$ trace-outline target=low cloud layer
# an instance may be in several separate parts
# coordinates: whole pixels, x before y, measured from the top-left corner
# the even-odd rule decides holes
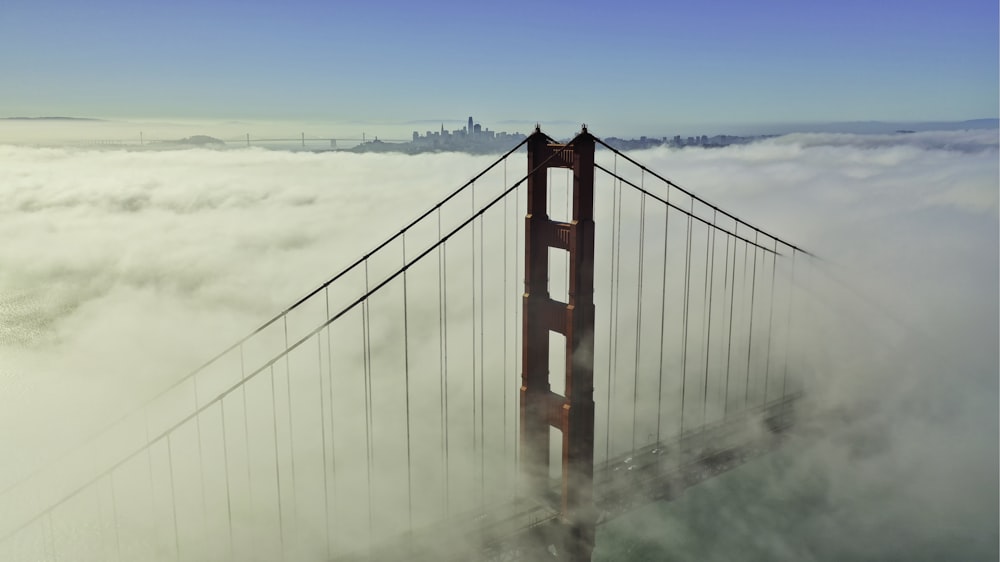
[[[815,305],[806,389],[817,410],[834,418],[818,427],[806,423],[785,452],[747,467],[742,480],[727,478],[705,484],[659,515],[668,526],[690,525],[698,544],[655,526],[614,530],[625,544],[687,558],[726,559],[693,511],[714,505],[717,524],[732,530],[734,544],[753,542],[761,559],[919,558],[920,553],[966,548],[967,560],[996,553],[997,491],[998,148],[996,131],[923,133],[890,136],[792,135],[750,145],[715,149],[654,150],[636,153],[634,158],[743,218],[798,243],[822,257],[809,272]],[[0,146],[0,238],[0,426],[0,446],[14,454],[0,468],[0,487],[13,483],[97,428],[153,394],[326,279],[485,167],[492,158],[450,154],[416,156],[293,153],[258,150],[107,151]],[[508,183],[523,175],[523,157],[510,162]],[[809,522],[789,526],[789,513],[798,509]],[[603,152],[598,159],[612,167],[614,157]],[[488,189],[503,185],[499,170]]]
[[[18,397],[2,407],[4,427],[16,427],[27,418],[40,430],[4,433],[14,450],[20,450],[27,468],[33,464],[31,451],[51,440],[64,441],[85,434],[93,413],[125,411],[224,348],[373,247],[488,164],[491,159],[450,155],[413,158],[400,155],[307,154],[265,150],[144,152],[38,149],[0,146],[2,183],[7,191],[0,206],[4,244],[0,248],[0,369],[6,396]],[[50,414],[60,411],[80,421],[71,430]]]
[[[642,155],[643,161],[744,217],[796,239],[822,257],[808,272],[813,295],[811,352],[805,362],[815,370],[805,383],[811,410],[826,413],[799,428],[783,452],[690,491],[678,504],[654,508],[609,526],[600,559],[614,559],[615,552],[630,551],[637,557],[715,560],[817,560],[878,559],[882,560],[993,559],[997,556],[998,236],[997,131],[926,133],[905,136],[793,135],[726,151],[653,152]]]

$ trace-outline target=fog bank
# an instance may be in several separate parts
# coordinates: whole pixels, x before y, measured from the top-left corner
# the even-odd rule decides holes
[[[815,303],[806,391],[817,421],[805,421],[784,451],[694,490],[643,525],[607,526],[610,544],[687,559],[773,559],[804,560],[867,559],[996,558],[997,536],[998,267],[998,146],[996,130],[885,135],[796,134],[740,147],[640,151],[632,157],[712,202],[819,255],[807,273]],[[13,452],[0,467],[0,489],[21,479],[125,411],[134,407],[328,278],[484,168],[493,159],[452,153],[415,156],[293,153],[255,149],[143,151],[0,147],[0,387],[0,449]],[[510,163],[509,181],[523,175],[523,157]]]

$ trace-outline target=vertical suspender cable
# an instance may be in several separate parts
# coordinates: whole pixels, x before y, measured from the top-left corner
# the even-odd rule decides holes
[[[253,465],[253,457],[250,456],[250,417],[247,406],[247,388],[245,381],[240,385],[240,394],[243,400],[243,446],[247,456],[247,503],[250,507],[250,513],[254,513],[253,492],[253,470],[250,465]],[[240,344],[240,380],[246,381],[246,365],[243,356],[243,344]],[[253,550],[255,536],[251,532],[250,539],[251,543],[250,546]]]
[[[335,414],[337,410],[334,404],[333,377],[333,367],[331,333],[332,325],[327,325],[326,329],[327,357],[328,402],[330,407],[330,414],[329,418],[330,428],[330,461],[329,472],[333,478],[331,488],[332,502],[336,505],[337,492],[336,479],[337,470],[336,463]],[[325,299],[326,321],[330,320],[329,289],[329,285],[324,289]],[[333,526],[333,521],[330,521],[328,516],[328,525]],[[327,504],[331,501],[327,495]]]
[[[480,304],[479,325],[479,375],[480,379],[479,410],[480,419],[479,423],[480,437],[480,493],[481,509],[485,509],[485,450],[486,446],[485,437],[485,357],[484,338],[485,324],[484,320],[486,312],[485,301],[484,264],[485,260],[484,245],[484,231],[485,213],[478,218],[480,228],[479,245],[479,300]],[[475,222],[470,226],[474,228]]]
[[[612,237],[609,269],[610,273],[609,294],[609,322],[608,353],[607,396],[606,450],[605,465],[610,462],[612,413],[613,407],[612,397],[613,379],[612,372],[615,366],[615,343],[617,339],[616,324],[615,320],[617,316],[615,275],[617,270],[616,259],[618,255],[616,243],[618,241],[617,234],[618,216],[619,218],[618,204],[620,185],[617,181],[617,153],[614,158],[613,168],[615,172],[612,178],[613,185],[612,196],[611,233]]]
[[[666,200],[668,204],[664,206],[665,212],[664,244],[661,295],[661,322],[660,327],[661,331],[659,353],[657,408],[656,441],[659,444],[661,437],[662,393],[663,381],[663,363],[665,343],[665,325],[667,294],[667,267],[669,232],[669,216],[670,212],[669,201],[670,187],[668,184],[666,192]]]
[[[635,347],[635,358],[633,382],[632,427],[632,452],[634,457],[636,447],[639,374],[640,365],[641,337],[642,299],[642,281],[644,265],[644,248],[645,212],[646,198],[645,193],[640,192],[640,216],[639,245],[637,289],[636,338]],[[644,184],[644,172],[641,180]]]
[[[680,424],[680,434],[683,438],[686,395],[686,381],[689,321],[690,295],[691,254],[692,236],[692,218],[694,206],[694,199],[692,198],[690,204],[690,209],[687,219],[684,296],[683,317],[682,352],[682,378]]]
[[[505,195],[503,203],[503,275],[501,307],[502,327],[502,359],[503,385],[501,390],[503,398],[503,462],[507,462],[508,440],[508,374],[508,322],[507,313],[509,268],[508,267],[508,229],[509,213],[508,209],[509,195]],[[504,161],[503,182],[504,189],[507,189],[507,161],[505,157]],[[505,479],[507,477],[505,468]]]
[[[220,400],[220,415],[222,434],[222,442],[224,466],[227,515],[227,526],[229,542],[229,560],[235,560],[235,546],[232,516],[231,486],[230,477],[228,447],[228,443],[226,427],[225,400]]]
[[[806,262],[804,272],[803,270],[804,284],[803,288],[805,291],[814,292],[812,286],[813,272],[815,260],[813,256],[806,254],[805,256]],[[803,389],[804,379],[800,377],[799,379],[800,383],[798,388],[798,392],[802,392]],[[805,303],[806,311],[807,313],[810,301],[806,300]]]
[[[734,320],[734,307],[736,287],[735,282],[737,252],[738,246],[738,240],[731,236],[727,238],[727,276],[732,275],[731,281],[729,284],[729,294],[730,302],[728,324],[727,358],[726,363],[726,375],[724,395],[723,415],[724,419],[728,413],[728,398],[732,353],[732,336]],[[732,268],[730,273],[729,269],[729,242],[731,237],[733,249],[732,256]],[[738,222],[736,226],[738,229]]]
[[[511,390],[515,395],[513,419],[514,428],[513,435],[514,463],[513,469],[514,481],[514,497],[517,498],[519,494],[519,480],[518,476],[520,443],[519,434],[520,423],[519,414],[519,386],[517,380],[518,351],[521,347],[520,331],[517,327],[521,325],[521,299],[514,299],[513,304],[515,333],[513,349],[514,361],[514,383]],[[522,260],[516,258],[520,255],[519,248],[521,243],[520,230],[521,224],[516,224],[514,229],[515,235],[514,253],[515,257],[514,277],[515,287],[522,276]],[[515,221],[520,217],[520,190],[515,190]]]
[[[409,352],[408,329],[408,298],[406,248],[406,236],[404,231],[402,238],[402,263],[403,271],[402,275],[403,287],[404,366],[405,388],[406,440],[408,511],[408,537],[412,537],[413,525],[413,501],[412,494],[413,484],[412,480],[411,439],[410,394]]]
[[[289,347],[287,314],[283,315],[285,347],[284,355],[286,370],[285,375],[286,387],[287,391],[286,398],[288,414],[289,454],[291,488],[292,494],[291,500],[292,508],[292,517],[293,521],[298,521],[297,500],[296,467],[296,459],[294,443],[294,433],[292,399],[292,388],[290,362],[288,347]]]
[[[706,237],[702,300],[701,313],[701,320],[698,360],[702,360],[703,356],[706,360],[706,368],[703,379],[703,386],[707,391],[707,355],[703,354],[702,351],[707,344],[706,328],[709,323],[708,310],[709,302],[711,237],[713,228],[710,226],[706,226]],[[704,425],[704,414],[707,403],[703,401],[703,406],[702,411],[703,417],[701,425]],[[697,371],[702,372],[701,365]]]
[[[369,303],[366,297],[362,303],[363,368],[365,392],[365,410],[366,422],[365,426],[366,438],[366,480],[368,508],[369,551],[373,545],[374,520],[373,489],[372,477],[374,456],[373,451],[373,427],[371,373]],[[365,280],[365,294],[367,295],[370,289],[369,284],[369,274],[368,261],[367,258],[364,262]]]
[[[478,406],[477,389],[480,395],[482,394],[481,368],[477,379],[477,370],[481,363],[481,355],[477,346],[477,341],[481,341],[481,335],[478,331],[477,318],[482,322],[482,308],[477,317],[476,302],[477,279],[476,262],[478,256],[481,264],[483,257],[477,253],[477,242],[476,224],[477,220],[481,222],[483,217],[473,218],[469,226],[471,241],[470,266],[471,279],[470,290],[472,319],[470,327],[471,343],[471,364],[472,392],[471,396],[472,408],[472,422],[473,454],[475,455],[478,446],[480,457],[473,457],[473,463],[477,463],[481,475],[484,467],[480,461],[484,444],[479,438],[482,428],[480,423],[482,412]],[[476,217],[475,194],[476,185],[472,182],[471,189],[471,216]],[[480,504],[484,493],[482,478],[480,478]]]
[[[203,522],[207,527],[207,512],[206,491],[204,461],[203,444],[201,425],[201,414],[195,414],[195,419],[196,435],[198,443],[198,450],[197,457],[199,469],[199,480],[201,496],[201,503]],[[198,376],[192,378],[192,383],[194,391],[195,411],[197,412],[201,407],[198,389]]]
[[[477,383],[476,370],[477,366],[476,295],[476,270],[475,266],[476,256],[476,242],[475,219],[469,226],[471,246],[470,261],[470,269],[471,279],[470,288],[471,304],[470,308],[472,317],[469,331],[471,338],[471,376],[472,390],[471,394],[472,424],[471,423],[473,463],[479,461],[475,457],[478,442],[477,425]],[[471,216],[475,217],[475,183],[471,184]]]
[[[450,432],[448,410],[448,396],[449,392],[448,375],[447,292],[447,242],[442,242],[441,219],[441,211],[439,206],[438,211],[439,303],[441,384],[441,411],[443,460],[444,470],[444,494],[446,514],[450,514],[450,465],[449,436]]]
[[[790,342],[792,331],[792,314],[794,303],[795,279],[796,249],[792,247],[792,256],[790,278],[788,306],[787,315],[786,326],[785,355],[782,382],[782,399],[786,396]]]
[[[765,363],[765,372],[763,404],[767,404],[767,395],[771,354],[771,347],[773,332],[774,298],[776,279],[776,265],[778,256],[777,249],[778,242],[774,238],[774,252],[772,256],[772,275],[770,292],[768,334],[767,349]]]
[[[746,294],[747,284],[747,279],[750,269],[749,264],[750,249],[751,245],[748,239],[744,243],[744,259],[743,270],[741,278],[741,315],[740,319],[741,323],[741,329],[749,322],[749,315],[746,314],[747,302]]]
[[[753,322],[753,318],[755,302],[756,269],[757,261],[757,248],[756,244],[758,240],[759,231],[755,231],[754,244],[754,257],[752,270],[750,312],[748,334],[747,362],[744,409],[747,408],[749,401],[749,391],[751,366],[752,348]]]
[[[612,401],[616,394],[614,390],[618,379],[617,375],[620,322],[621,300],[621,251],[622,235],[621,230],[624,199],[623,195],[622,184],[619,179],[615,184],[615,192],[617,197],[616,214],[614,223],[615,237],[614,257],[615,261],[613,273],[614,299],[612,306],[614,313],[613,342],[613,350],[611,358],[615,374],[612,379],[611,394],[609,401],[609,417],[611,412]],[[614,431],[610,436],[614,437]]]
[[[281,498],[281,483],[278,441],[277,416],[276,407],[276,394],[274,380],[274,372],[273,363],[269,367],[269,374],[271,390],[273,439],[276,477],[275,478],[278,517],[279,521],[279,544],[281,551],[281,559],[285,560],[284,531],[284,517]]]
[[[327,447],[326,430],[325,400],[323,378],[323,365],[322,342],[319,331],[316,335],[317,351],[317,374],[319,386],[318,396],[321,416],[320,420],[321,454],[322,452],[324,504],[324,533],[326,557],[331,558],[330,545],[329,489],[328,478]]]
[[[175,558],[181,560],[180,551],[180,545],[178,521],[177,508],[177,493],[174,474],[174,467],[172,457],[172,433],[167,433],[168,468],[171,490],[172,510],[173,528],[174,534]]]
[[[713,209],[713,218],[710,236],[710,241],[711,250],[708,264],[706,264],[706,290],[708,303],[707,312],[707,325],[705,342],[705,376],[703,394],[702,426],[704,427],[706,422],[710,351],[714,288],[714,282],[715,244],[717,211]]]
[[[245,449],[247,460],[247,482],[248,502],[251,512],[253,512],[254,506],[252,476],[252,457],[251,457],[249,424],[248,420],[249,416],[248,411],[246,383],[241,383],[241,390],[243,410],[243,420],[245,443]],[[242,342],[239,347],[240,351],[241,381],[246,379],[244,348]]]

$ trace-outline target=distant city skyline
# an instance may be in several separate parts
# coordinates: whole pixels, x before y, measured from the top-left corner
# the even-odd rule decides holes
[[[365,140],[412,144],[416,152],[453,149],[461,151],[484,152],[503,151],[532,131],[537,123],[524,120],[506,121],[513,131],[491,130],[489,124],[480,124],[480,133],[467,136],[468,123],[467,119],[411,120],[395,123],[351,123],[324,121],[235,120],[101,119],[60,116],[17,118],[0,115],[0,143],[55,145],[66,143],[129,145],[147,142],[172,142],[194,136],[209,136],[237,146],[252,141],[256,146],[276,139],[292,143],[323,141],[329,146],[348,148]],[[605,129],[589,126],[592,133],[609,141],[637,141],[626,144],[632,148],[663,144],[674,146],[707,145],[711,146],[741,143],[746,139],[795,133],[893,134],[902,131],[916,132],[1000,128],[1000,118],[938,122],[884,121],[696,126],[666,125],[639,126],[632,129],[615,126]],[[547,134],[557,138],[570,138],[580,130],[580,124],[565,121],[538,123]],[[730,137],[722,141],[702,142],[707,137]],[[421,126],[425,131],[413,130],[415,126]]]
[[[998,6],[994,0],[928,1],[746,2],[687,3],[524,2],[484,5],[450,2],[417,5],[393,1],[374,4],[292,0],[288,2],[135,3],[122,0],[8,0],[0,10],[0,70],[4,77],[0,106],[7,116],[63,115],[118,119],[270,120],[384,125],[403,132],[428,128],[397,125],[461,112],[510,130],[525,129],[536,121],[572,130],[582,121],[611,135],[735,132],[734,125],[860,121],[957,121],[998,116]]]

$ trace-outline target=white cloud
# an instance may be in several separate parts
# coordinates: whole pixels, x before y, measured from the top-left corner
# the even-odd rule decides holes
[[[0,332],[0,428],[0,448],[20,451],[0,472],[0,488],[159,390],[351,262],[486,166],[493,158],[448,154],[418,156],[293,153],[257,150],[108,151],[0,146]],[[942,543],[996,522],[997,271],[998,175],[996,131],[879,136],[791,135],[751,145],[712,150],[653,150],[635,154],[638,160],[734,213],[818,253],[826,260],[812,269],[812,294],[818,297],[809,360],[818,379],[809,381],[810,396],[822,406],[861,408],[865,418],[824,435],[820,443],[795,445],[780,478],[825,481],[826,522],[801,531],[804,542],[828,532],[859,537],[858,554],[887,552],[877,534],[909,525],[935,531]],[[438,312],[434,276],[415,269],[409,278],[415,299],[413,318],[433,318]],[[771,509],[788,509],[788,495],[768,471],[747,476],[764,488]],[[770,536],[759,539],[777,556],[797,557],[808,546]],[[510,309],[518,308],[519,281],[510,273],[486,275],[487,293],[509,280]],[[480,202],[504,185],[499,169],[480,183]],[[468,199],[455,202],[444,215],[445,230],[472,207]],[[430,329],[427,349],[410,351],[437,367],[438,346]],[[408,255],[437,234],[434,225],[409,240]],[[372,340],[392,343],[396,326],[377,325]],[[884,509],[869,520],[875,531],[867,535],[856,513]],[[524,174],[522,156],[509,165],[508,184]],[[472,353],[463,339],[450,349],[457,359]],[[456,316],[469,304],[457,298],[448,305]],[[372,263],[381,272],[395,267],[394,258]],[[599,195],[598,214],[607,214],[609,199]],[[763,524],[744,533],[776,533]],[[959,518],[959,523],[939,526],[943,517]],[[873,494],[886,500],[872,506],[866,498]],[[435,271],[434,255],[420,266]],[[510,209],[512,229],[523,225]],[[725,497],[711,497],[725,511]],[[759,520],[780,521],[778,513]],[[608,152],[598,158],[612,166]],[[606,353],[598,340],[594,354]],[[470,244],[468,237],[448,244]]]

